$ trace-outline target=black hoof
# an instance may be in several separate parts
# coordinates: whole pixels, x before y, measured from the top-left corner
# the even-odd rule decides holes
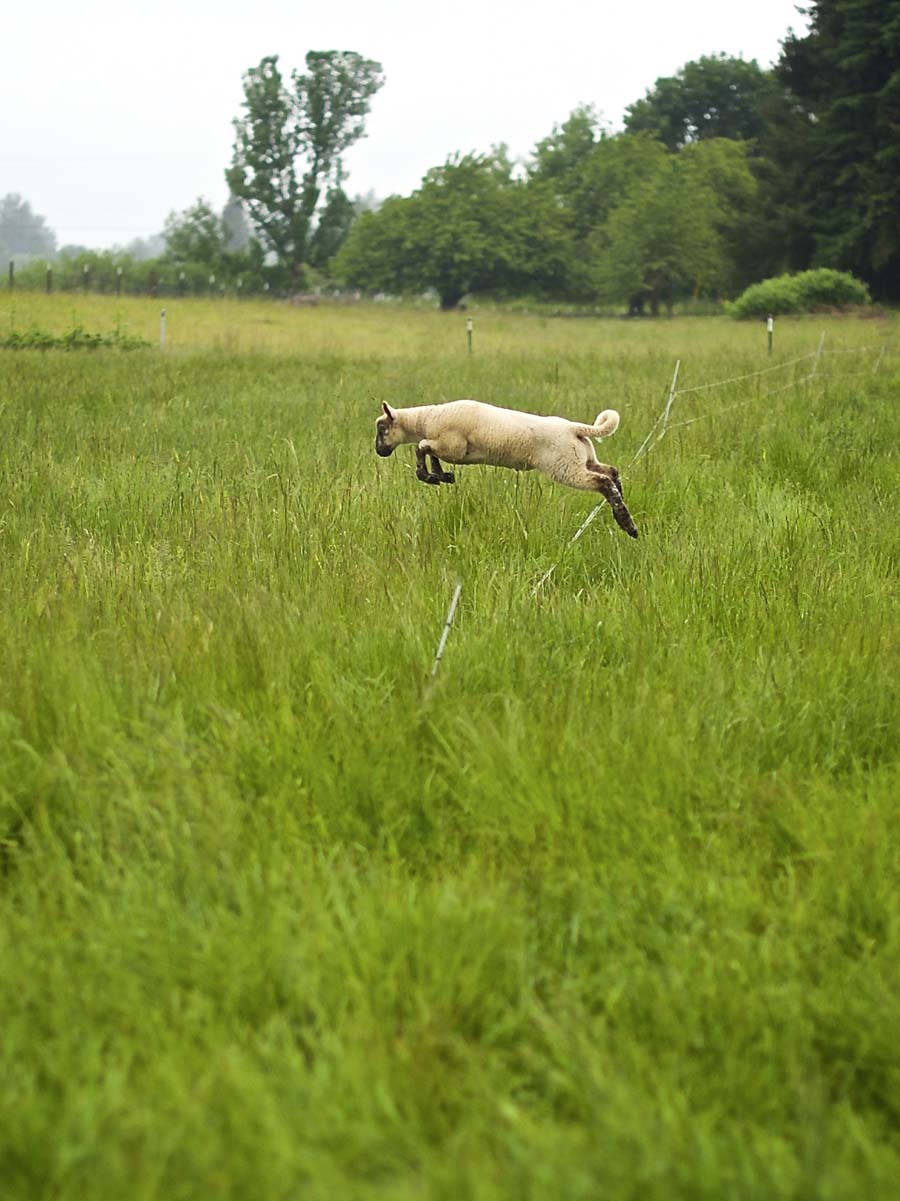
[[[437,485],[441,483],[441,479],[439,476],[426,472],[421,472],[417,471],[416,473],[417,479],[426,484]]]
[[[638,531],[629,512],[623,505],[620,509],[618,506],[613,507],[613,516],[616,522],[625,533],[632,538],[638,539]]]
[[[454,473],[449,472],[445,472],[441,475],[440,479],[442,483],[451,484],[455,484],[455,477]]]

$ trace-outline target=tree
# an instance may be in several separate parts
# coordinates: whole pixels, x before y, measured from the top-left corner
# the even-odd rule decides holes
[[[597,193],[594,167],[599,146],[609,139],[596,111],[590,106],[577,107],[561,126],[554,126],[552,133],[537,144],[528,169],[530,179],[548,184],[571,216],[575,240],[583,240],[597,222],[597,208],[601,201]]]
[[[530,177],[552,183],[561,199],[577,202],[584,167],[600,141],[608,136],[595,107],[582,105],[575,109],[562,125],[555,125],[550,135],[537,143],[528,169]]]
[[[549,188],[512,179],[512,166],[502,147],[486,156],[470,155],[455,158],[427,173],[419,189],[409,198],[389,198],[377,212],[364,213],[354,225],[336,261],[336,271],[350,284],[368,289],[402,292],[435,288],[442,309],[452,309],[470,292],[558,292],[564,289],[570,263],[571,239],[566,218]]]
[[[192,206],[180,213],[171,212],[165,222],[164,231],[167,257],[179,262],[195,262],[217,267],[226,249],[226,232],[221,218],[215,213],[210,204],[201,197]]]
[[[323,188],[338,188],[342,179],[341,154],[362,136],[371,99],[384,82],[380,64],[349,51],[308,52],[305,73],[292,72],[289,87],[278,69],[278,56],[266,57],[243,75],[245,115],[234,121],[235,135],[232,164],[225,176],[233,194],[245,202],[250,218],[264,244],[297,279],[307,258],[309,237]]]
[[[424,277],[426,268],[415,242],[413,224],[416,215],[414,198],[394,196],[387,199],[378,209],[365,212],[358,216],[338,254],[334,266],[335,277],[341,282],[372,292],[384,290],[399,293],[421,290],[432,285]]]
[[[765,124],[763,110],[766,100],[777,90],[771,75],[761,70],[755,61],[720,54],[703,57],[687,63],[674,77],[660,77],[644,98],[627,107],[624,122],[626,131],[649,133],[674,151],[692,142],[708,138],[726,138],[745,141],[757,138],[763,131]]]
[[[900,0],[811,0],[809,33],[803,37],[788,35],[775,72],[801,115],[802,138],[769,150],[796,191],[793,200],[798,222],[813,230],[813,265],[848,269],[871,284],[881,295],[900,297],[900,40]],[[791,168],[799,157],[804,169],[798,177]]]
[[[709,176],[681,156],[665,155],[652,175],[636,179],[607,221],[593,236],[596,285],[601,296],[611,300],[647,299],[653,315],[658,315],[662,303],[670,308],[679,294],[719,284],[727,268],[727,258],[716,219],[721,217]]]
[[[46,224],[45,218],[33,212],[29,203],[17,193],[7,193],[0,201],[0,254],[4,260],[20,255],[53,257],[56,249],[56,237]]]
[[[695,280],[695,289],[736,294],[759,278],[761,264],[770,236],[760,208],[760,186],[752,167],[758,163],[746,141],[718,138],[702,140],[687,146],[678,155],[680,170],[686,173],[697,194],[697,202],[705,205],[704,214],[718,238],[719,261],[715,270],[704,278]]]
[[[605,131],[598,131],[591,110],[577,109],[562,127],[555,128],[551,137],[539,143],[530,167],[530,180],[551,189],[569,220],[573,241],[573,263],[569,278],[571,294],[578,299],[595,299],[596,282],[591,260],[595,248],[595,236],[636,182],[653,175],[668,156],[665,147],[649,135],[608,136]]]
[[[311,265],[320,269],[326,269],[346,238],[350,228],[358,213],[354,203],[338,185],[329,189],[310,238],[308,258]]]

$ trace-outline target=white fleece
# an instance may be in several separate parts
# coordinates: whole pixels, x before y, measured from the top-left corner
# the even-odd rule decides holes
[[[584,490],[597,491],[597,472],[588,468],[588,464],[599,465],[591,440],[607,437],[616,431],[620,418],[616,410],[606,410],[598,415],[593,425],[573,422],[561,417],[536,415],[495,406],[468,399],[440,404],[407,408],[386,408],[384,435],[389,447],[415,441],[419,450],[449,464],[483,464],[523,470],[538,469],[560,484]]]

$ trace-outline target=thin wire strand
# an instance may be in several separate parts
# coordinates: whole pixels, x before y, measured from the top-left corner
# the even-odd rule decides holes
[[[673,391],[680,361],[676,369],[673,384],[667,391],[666,403],[657,416],[644,440],[621,475],[626,476],[661,441],[663,434],[669,430],[687,426],[707,418],[711,418],[805,384],[817,379],[826,382],[826,377],[817,373],[816,369],[822,358],[829,355],[881,349],[875,365],[871,370],[841,374],[840,378],[852,378],[856,376],[874,374],[881,362],[887,348],[885,344],[842,350],[825,350],[821,343],[818,349],[780,364],[749,374],[725,380]],[[671,423],[667,422],[655,442],[652,437],[657,428],[667,417],[676,398],[691,393],[709,390],[767,375],[810,359],[816,360],[814,370],[805,376],[759,394],[695,417]],[[573,536],[566,542],[565,550],[579,540],[607,502],[603,497],[589,513]],[[559,566],[559,559],[544,572],[531,591],[532,597],[536,595]]]
[[[691,393],[722,387],[732,383],[741,382],[784,369],[816,356],[816,352],[811,352],[777,365],[752,373],[707,384],[699,385],[688,388],[679,389],[677,395],[681,396]]]
[[[652,436],[669,409],[674,396],[669,388],[667,392],[667,402],[659,413],[644,441],[635,453],[630,462],[620,474],[624,477],[630,472],[650,446]],[[573,536],[566,543],[565,550],[579,540],[607,502],[604,496],[589,513]],[[534,586],[531,592],[533,598],[557,569],[560,560],[556,560],[543,574]]]
[[[718,416],[723,413],[754,403],[792,388],[798,387],[817,378],[811,374],[798,380],[790,382],[777,388],[770,389],[758,396],[750,397],[707,413],[701,414],[692,418],[673,423],[668,427],[672,429],[693,424],[704,419]]]

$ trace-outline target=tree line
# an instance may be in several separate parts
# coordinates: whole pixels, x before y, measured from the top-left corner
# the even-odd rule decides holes
[[[467,292],[536,293],[551,298],[620,303],[654,312],[689,296],[727,297],[766,277],[820,267],[850,271],[884,299],[900,299],[900,0],[815,0],[808,10],[810,28],[803,37],[788,33],[778,62],[770,72],[741,59],[714,54],[688,63],[673,77],[662,78],[626,111],[623,133],[611,134],[592,108],[580,108],[539,143],[523,168],[512,165],[502,147],[488,154],[457,157],[429,173],[410,197],[396,197],[355,222],[335,262],[335,273],[348,283],[392,292],[434,287],[443,307],[453,307]]]
[[[203,199],[166,222],[163,253],[142,270],[197,292],[213,285],[289,293],[319,282],[399,295],[433,291],[445,309],[474,293],[626,306],[655,313],[686,298],[725,298],[766,277],[821,266],[851,271],[884,300],[900,296],[900,0],[811,0],[806,34],[788,33],[773,69],[723,54],[700,57],[655,84],[626,110],[622,132],[611,132],[592,106],[579,107],[539,142],[524,162],[514,162],[503,145],[481,154],[454,155],[428,172],[411,196],[392,196],[380,204],[346,195],[342,155],[362,134],[372,98],[385,81],[380,64],[353,52],[310,52],[303,70],[284,75],[275,55],[244,73],[242,111],[235,121],[232,160],[225,173],[232,199],[220,215]],[[116,254],[92,264],[97,278],[112,278]],[[0,202],[0,248],[8,244]]]

